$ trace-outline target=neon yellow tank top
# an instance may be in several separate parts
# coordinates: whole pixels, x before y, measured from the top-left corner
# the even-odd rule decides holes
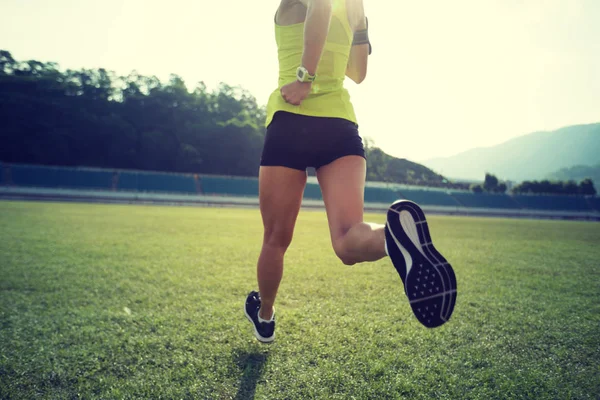
[[[279,80],[278,87],[270,96],[267,106],[267,113],[266,126],[269,125],[277,111],[283,111],[310,116],[342,118],[357,123],[353,106],[348,92],[343,86],[348,61],[353,39],[353,33],[348,20],[346,5],[346,0],[332,0],[332,15],[328,34],[323,52],[316,72],[317,78],[313,83],[310,93],[300,106],[295,106],[285,102],[280,93],[281,87],[296,80],[296,69],[301,65],[304,43],[304,23],[300,23],[286,26],[275,24],[275,36],[278,49],[279,69]]]

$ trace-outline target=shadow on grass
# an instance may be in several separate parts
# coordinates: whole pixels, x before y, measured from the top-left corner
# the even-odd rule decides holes
[[[245,351],[241,351],[236,356],[236,364],[242,371],[242,375],[240,381],[240,385],[235,399],[238,400],[254,399],[257,384],[261,377],[269,354],[267,354],[256,351],[249,352]]]

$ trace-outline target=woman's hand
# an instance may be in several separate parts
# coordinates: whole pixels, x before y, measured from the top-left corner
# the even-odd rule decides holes
[[[312,83],[308,82],[301,82],[297,80],[293,82],[288,84],[287,84],[282,87],[280,91],[283,98],[287,103],[297,106],[299,106],[302,102],[309,94],[311,90]]]

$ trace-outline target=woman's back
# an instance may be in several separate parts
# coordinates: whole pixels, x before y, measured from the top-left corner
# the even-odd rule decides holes
[[[351,25],[349,15],[353,14],[352,10],[348,10],[347,5],[351,7],[356,1],[344,0],[332,0],[332,14],[326,41],[316,73],[317,78],[313,83],[310,93],[300,106],[291,105],[284,100],[279,92],[282,87],[296,79],[296,70],[301,64],[304,45],[304,22],[306,15],[306,8],[299,2],[283,2],[275,17],[275,36],[278,49],[279,71],[278,87],[272,94],[267,105],[267,127],[277,111],[283,111],[310,116],[333,117],[341,118],[356,122],[356,118],[349,94],[343,87],[353,39],[353,29]]]

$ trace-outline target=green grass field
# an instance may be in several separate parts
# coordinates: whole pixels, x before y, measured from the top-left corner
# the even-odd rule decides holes
[[[255,288],[255,264],[261,242],[262,229],[258,210],[201,208],[0,202],[0,399],[66,398],[148,399],[398,399],[599,399],[600,391],[600,223],[430,216],[433,241],[455,268],[460,292],[452,320],[442,327],[430,331],[420,325],[410,311],[397,274],[388,260],[348,267],[336,260],[330,245],[325,216],[321,211],[302,211],[290,250],[276,308],[278,316],[277,339],[273,345],[258,344],[242,311],[245,294]],[[383,215],[368,215],[372,222],[383,222]]]

